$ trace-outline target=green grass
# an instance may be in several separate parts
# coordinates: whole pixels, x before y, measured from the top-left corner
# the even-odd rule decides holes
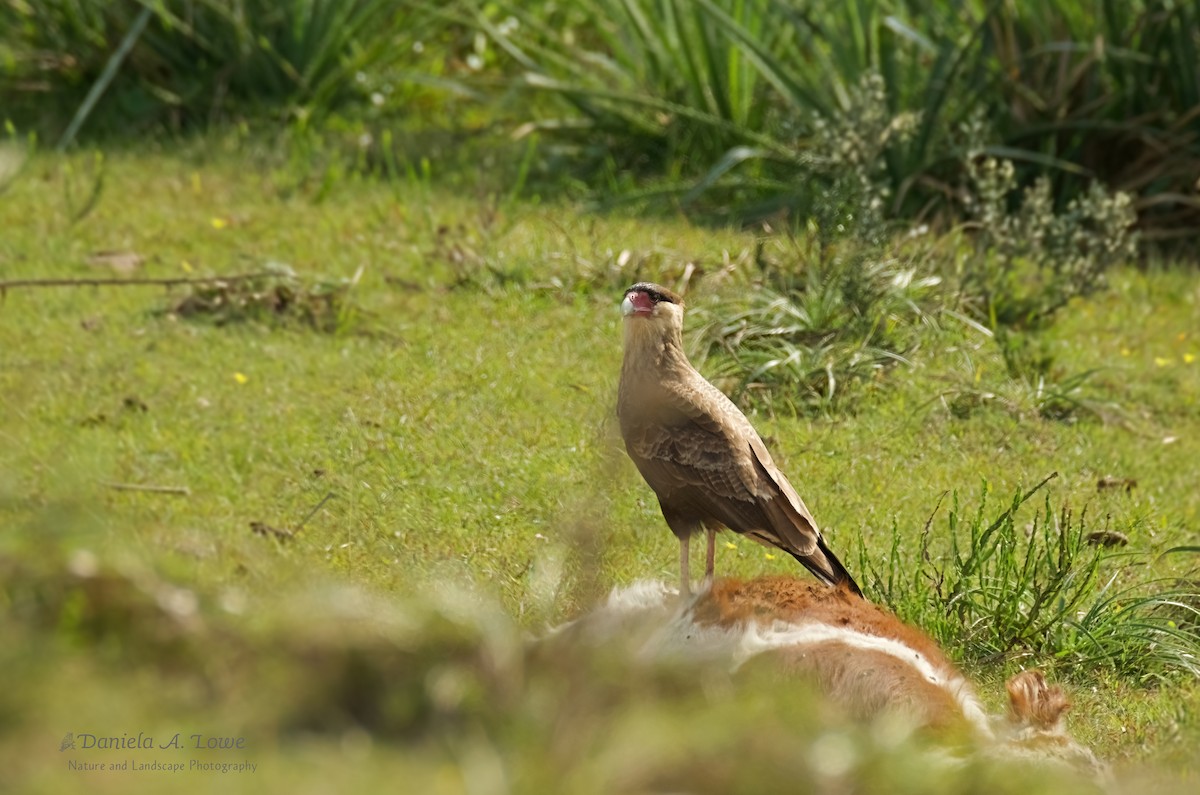
[[[676,547],[649,492],[623,454],[612,411],[621,352],[617,304],[622,287],[640,277],[678,278],[695,263],[688,303],[718,318],[749,288],[754,234],[583,214],[577,209],[444,191],[431,181],[384,184],[353,178],[301,190],[270,159],[194,146],[175,151],[107,155],[100,201],[82,216],[64,186],[90,169],[87,158],[37,158],[0,198],[0,273],[4,279],[112,275],[87,263],[91,253],[124,249],[144,257],[140,277],[243,273],[286,262],[302,287],[363,275],[343,297],[345,311],[332,333],[294,322],[174,315],[187,287],[11,288],[0,304],[0,627],[13,641],[0,654],[11,685],[0,699],[0,762],[26,792],[90,789],[96,781],[65,770],[57,744],[67,730],[247,732],[261,776],[185,780],[198,789],[377,788],[402,779],[429,791],[471,791],[501,774],[520,791],[542,791],[557,779],[579,793],[623,788],[596,760],[622,760],[633,787],[692,780],[700,791],[810,773],[784,741],[756,748],[710,726],[765,726],[812,709],[801,694],[757,693],[745,701],[668,678],[655,690],[592,667],[601,686],[512,656],[522,634],[586,609],[610,584],[675,576]],[[944,493],[957,493],[963,516],[974,516],[987,480],[989,521],[1010,495],[1058,472],[1047,493],[1053,512],[1065,505],[1127,538],[1142,570],[1106,555],[1099,578],[1194,580],[1194,554],[1159,555],[1193,540],[1200,511],[1194,464],[1200,454],[1200,284],[1194,271],[1164,267],[1115,269],[1109,290],[1067,304],[1043,339],[1063,373],[1090,372],[1088,398],[1108,411],[1066,422],[1044,419],[991,340],[948,324],[932,332],[911,364],[892,367],[849,413],[818,416],[756,413],[754,421],[846,562],[859,542],[878,561],[898,538],[910,555]],[[1044,648],[995,660],[967,642],[950,648],[995,705],[1014,665],[1048,665],[1076,697],[1071,728],[1104,757],[1135,766],[1129,776],[1196,777],[1200,687],[1176,670],[1058,664]],[[795,566],[742,539],[724,536],[716,562],[722,574],[794,573]],[[109,583],[95,592],[80,583],[84,549]],[[931,554],[949,551],[944,509],[932,523]],[[106,784],[167,789],[172,779],[111,777]],[[187,495],[117,490],[112,483],[187,488]],[[290,541],[252,533],[251,521],[295,531]],[[937,785],[952,792],[989,773],[971,770]],[[874,781],[896,747],[855,769]],[[1136,488],[1098,491],[1099,477],[1134,478]],[[791,721],[782,737],[813,739],[815,728]],[[918,791],[925,780],[910,769],[895,786]],[[979,397],[964,412],[951,399],[969,388]],[[934,610],[913,590],[908,615]],[[883,742],[844,728],[856,748]],[[1033,518],[1032,502],[1018,517],[1014,539]],[[196,614],[180,598],[172,588],[196,594]],[[686,746],[713,751],[699,762]]]

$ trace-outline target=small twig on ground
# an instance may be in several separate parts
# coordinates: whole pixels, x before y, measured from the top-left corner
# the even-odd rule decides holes
[[[281,275],[273,272],[265,271],[225,276],[199,277],[131,278],[84,278],[70,279],[66,278],[20,279],[0,281],[0,295],[10,288],[21,287],[53,287],[150,286],[171,286],[185,284],[203,284],[236,282]]]
[[[298,532],[327,502],[335,496],[333,492],[328,492],[295,528],[295,532]]]
[[[107,482],[101,482],[101,485],[115,490],[124,491],[133,491],[175,495],[186,496],[190,496],[190,489],[186,487],[153,485],[149,484],[134,484]]]
[[[266,537],[273,537],[280,541],[289,541],[293,539],[310,519],[331,499],[336,495],[332,492],[328,492],[298,525],[294,529],[274,527],[260,521],[252,521],[249,523],[252,533]]]

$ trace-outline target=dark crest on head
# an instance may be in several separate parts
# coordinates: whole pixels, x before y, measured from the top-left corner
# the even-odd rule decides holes
[[[631,286],[625,291],[625,295],[636,292],[645,293],[655,304],[664,302],[682,305],[683,301],[682,297],[669,289],[658,284],[647,282],[640,282]]]

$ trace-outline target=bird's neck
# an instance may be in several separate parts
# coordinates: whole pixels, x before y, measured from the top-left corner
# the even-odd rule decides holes
[[[679,329],[670,327],[664,328],[651,322],[632,320],[625,323],[625,351],[623,365],[623,374],[644,373],[660,373],[663,369],[682,366],[691,367],[683,348],[681,333]]]

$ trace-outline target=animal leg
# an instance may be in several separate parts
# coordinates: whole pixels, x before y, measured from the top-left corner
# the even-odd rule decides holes
[[[691,596],[689,557],[690,538],[698,528],[699,523],[679,515],[664,507],[663,514],[668,525],[680,543],[680,595],[685,598]]]
[[[690,596],[689,565],[689,537],[685,535],[679,538],[680,544],[680,558],[681,580],[680,595],[685,598]]]
[[[710,588],[713,582],[715,566],[715,547],[716,529],[711,527],[706,527],[707,542],[705,575],[703,588]]]

